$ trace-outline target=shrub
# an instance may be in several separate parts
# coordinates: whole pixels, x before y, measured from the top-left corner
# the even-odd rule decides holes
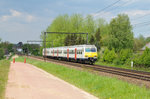
[[[125,64],[128,59],[133,55],[133,51],[130,49],[122,49],[119,54],[119,59],[121,64]]]
[[[96,53],[98,54],[97,60],[100,60],[101,56],[100,52]]]
[[[109,51],[107,48],[104,52],[103,59],[104,62],[107,61],[107,58]]]
[[[115,58],[116,58],[116,54],[113,48],[111,51],[107,49],[104,51],[103,61],[105,62],[112,63]]]
[[[120,60],[121,59],[117,58],[115,59],[114,59],[113,63],[116,65],[120,65],[121,63],[120,64]]]
[[[142,55],[138,56],[134,58],[134,64],[135,66],[139,66],[150,67],[150,49],[148,48],[146,48]]]

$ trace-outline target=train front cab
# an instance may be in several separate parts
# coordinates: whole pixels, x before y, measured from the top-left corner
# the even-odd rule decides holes
[[[87,61],[91,64],[93,64],[97,59],[97,48],[96,47],[86,48],[85,46],[85,53],[84,54],[86,62]]]

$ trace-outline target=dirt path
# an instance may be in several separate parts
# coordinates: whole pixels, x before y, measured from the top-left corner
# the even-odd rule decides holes
[[[6,96],[5,94],[6,99],[95,99],[97,98],[72,85],[42,70],[36,67],[29,64],[19,63],[21,62],[17,62],[15,63],[11,63],[11,65],[9,75],[8,82],[6,90]]]

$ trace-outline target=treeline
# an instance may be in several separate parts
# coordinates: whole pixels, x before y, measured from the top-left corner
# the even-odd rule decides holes
[[[100,46],[100,36],[103,35],[103,36],[107,34],[108,32],[107,28],[108,26],[107,22],[103,19],[100,19],[94,20],[92,16],[90,15],[84,17],[80,14],[74,14],[70,16],[68,15],[61,15],[55,18],[51,25],[45,30],[48,32],[59,32],[76,33],[88,33],[88,42],[89,44],[93,44],[97,43],[97,46]],[[87,41],[86,34],[69,34],[71,35],[63,34],[48,34],[47,37],[47,41],[53,41],[53,45],[56,46],[64,46],[71,45],[86,44]],[[52,43],[47,43],[47,47],[52,47]],[[41,38],[43,38],[43,34],[42,32]],[[101,30],[100,28],[101,26]]]
[[[141,34],[138,38],[134,38],[133,28],[130,22],[128,15],[124,14],[120,14],[116,17],[111,19],[109,23],[107,23],[104,19],[100,18],[99,19],[95,19],[90,15],[86,15],[88,16],[84,17],[80,14],[74,14],[70,16],[66,14],[64,15],[60,15],[53,20],[52,24],[50,24],[46,30],[48,32],[58,32],[77,33],[88,33],[88,44],[92,44],[96,45],[99,51],[99,60],[104,62],[118,64],[116,65],[130,64],[131,60],[132,61],[136,62],[134,63],[137,67],[138,62],[133,60],[135,60],[135,53],[141,49],[144,45],[150,41],[150,38],[144,38]],[[75,45],[82,44],[86,44],[86,35],[74,34],[67,35],[65,34],[47,34],[47,41],[51,41],[54,43],[47,43],[46,47],[50,47],[55,46],[53,47],[60,46]],[[43,32],[41,35],[41,39],[43,39]]]
[[[2,39],[0,37],[0,60],[5,58],[5,55],[7,55],[12,52],[13,53],[14,52],[13,48],[13,44],[12,44],[8,42],[2,42]]]
[[[25,43],[27,44],[22,44],[22,47],[21,47],[23,51],[22,52],[23,54],[27,54],[31,55],[40,56],[42,55],[42,47],[38,44],[29,44]]]

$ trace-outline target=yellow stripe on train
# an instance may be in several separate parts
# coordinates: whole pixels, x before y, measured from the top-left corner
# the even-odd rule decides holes
[[[97,57],[97,52],[85,52],[85,57]]]

